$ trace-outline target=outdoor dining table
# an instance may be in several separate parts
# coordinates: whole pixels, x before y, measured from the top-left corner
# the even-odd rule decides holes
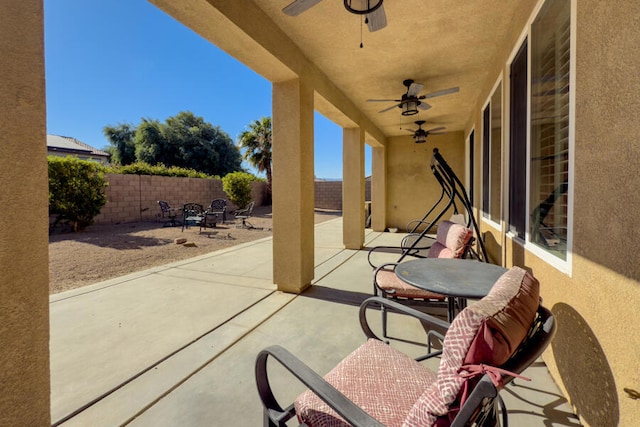
[[[448,307],[448,321],[451,322],[455,316],[455,299],[459,299],[462,309],[466,304],[466,299],[479,299],[486,296],[499,277],[507,271],[505,268],[492,264],[471,260],[435,258],[425,258],[402,262],[396,267],[395,272],[399,279],[418,288],[447,296]]]

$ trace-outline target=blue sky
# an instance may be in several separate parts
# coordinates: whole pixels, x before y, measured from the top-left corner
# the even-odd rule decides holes
[[[73,137],[96,148],[104,148],[110,144],[103,134],[104,126],[125,123],[137,125],[143,117],[162,121],[182,111],[189,111],[227,132],[234,142],[248,124],[261,117],[271,115],[271,83],[231,57],[145,0],[111,0],[98,2],[90,0],[45,0],[45,33],[47,120],[47,133]],[[342,163],[334,160],[341,157],[342,129],[316,112],[315,131],[315,175],[320,178],[342,178]],[[366,175],[370,174],[370,156],[367,148]]]

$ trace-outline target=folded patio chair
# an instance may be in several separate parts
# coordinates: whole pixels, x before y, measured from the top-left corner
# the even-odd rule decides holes
[[[157,202],[161,210],[162,218],[169,218],[164,224],[164,226],[176,226],[182,224],[176,220],[176,217],[181,214],[181,209],[175,208],[170,207],[169,203],[162,200],[157,201]]]
[[[373,271],[373,291],[376,296],[380,295],[384,298],[398,300],[405,304],[447,306],[446,296],[420,289],[406,283],[397,277],[395,270],[399,262],[382,264]],[[430,248],[426,258],[464,258],[470,250],[473,239],[473,234],[472,230],[463,225],[444,220],[438,227],[436,239]],[[387,337],[387,311],[384,305],[381,309],[383,337]]]
[[[368,340],[322,378],[280,345],[269,347],[258,353],[255,370],[258,391],[263,405],[265,427],[284,427],[295,416],[301,426],[404,426],[498,426],[500,415],[504,426],[508,425],[508,412],[498,393],[511,381],[535,361],[550,343],[555,333],[555,321],[551,312],[539,304],[539,282],[522,268],[514,267],[500,278],[487,296],[458,315],[451,324],[418,311],[381,298],[374,297],[364,301],[360,308],[360,324]],[[440,351],[415,360],[380,340],[372,331],[367,321],[366,310],[378,305],[387,305],[405,312],[433,328],[442,328],[447,331]],[[268,379],[267,362],[274,358],[308,388],[290,405],[283,408],[276,399]],[[418,362],[434,355],[441,355],[438,373],[434,372]]]

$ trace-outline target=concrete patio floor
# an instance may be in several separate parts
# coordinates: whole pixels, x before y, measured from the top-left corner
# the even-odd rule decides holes
[[[272,239],[268,238],[51,296],[50,300],[51,402],[52,424],[68,426],[262,426],[262,410],[254,381],[254,361],[259,350],[273,344],[281,344],[320,373],[325,373],[365,340],[358,322],[358,304],[372,293],[371,271],[366,259],[366,251],[344,250],[342,243],[342,222],[341,218],[315,225],[315,278],[311,289],[299,296],[277,292],[272,282]],[[503,392],[512,426],[578,426],[579,422],[540,360],[525,372],[532,382],[518,381]],[[271,378],[279,398],[288,403],[304,389],[291,376],[275,366]],[[419,324],[400,315],[390,319],[390,333],[417,339],[424,335]],[[403,234],[379,233],[367,229],[365,246],[398,244]],[[394,340],[393,345],[410,354],[416,354],[416,347]],[[372,316],[374,326],[379,316]]]

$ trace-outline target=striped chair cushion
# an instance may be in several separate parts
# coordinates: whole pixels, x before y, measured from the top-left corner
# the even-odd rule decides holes
[[[421,365],[406,355],[386,344],[371,338],[364,344],[348,356],[323,378],[331,384],[368,413],[386,426],[400,426],[415,403],[424,392],[436,379],[435,373]],[[342,418],[311,391],[306,391],[296,399],[295,406],[299,421],[315,427],[346,427],[350,426]]]
[[[437,420],[439,425],[448,425],[448,421],[453,419],[464,399],[477,380],[471,380],[460,375],[467,371],[460,369],[464,365],[486,364],[493,366],[500,366],[511,356],[525,337],[535,317],[539,302],[539,282],[522,268],[513,267],[498,280],[486,297],[462,311],[453,321],[446,335],[437,380],[420,398],[410,412],[403,426],[432,426]]]

